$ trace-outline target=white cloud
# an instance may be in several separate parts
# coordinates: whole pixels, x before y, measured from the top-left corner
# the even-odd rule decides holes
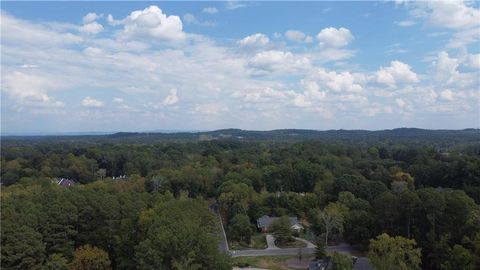
[[[265,35],[261,33],[258,33],[251,35],[244,38],[237,43],[242,47],[252,49],[258,49],[266,47],[269,43],[270,42],[269,38]]]
[[[468,55],[463,62],[461,59],[450,57],[447,52],[440,52],[437,57],[435,61],[432,62],[433,72],[432,76],[432,81],[437,83],[438,87],[447,87],[453,88],[458,90],[461,89],[466,90],[477,89],[480,82],[480,70],[474,69],[468,71],[460,72],[458,67],[462,64],[469,64],[471,57],[475,58],[475,56]]]
[[[408,27],[412,26],[416,24],[416,22],[411,20],[405,20],[403,21],[396,21],[395,24],[402,27]]]
[[[92,34],[96,34],[102,31],[103,30],[103,26],[100,24],[96,22],[92,22],[87,24],[86,24],[81,27],[80,26],[80,31],[85,33]]]
[[[366,76],[360,73],[352,73],[344,71],[345,72],[328,71],[322,68],[318,68],[308,76],[309,77],[301,82],[305,85],[310,85],[310,87],[316,85],[320,90],[320,88],[336,92],[360,92],[363,90],[363,86],[366,82]]]
[[[270,87],[266,88],[262,88],[244,89],[235,91],[231,96],[234,98],[242,98],[245,102],[256,103],[273,103],[277,104],[279,102],[284,102],[296,95],[293,91],[287,91],[277,90]]]
[[[343,47],[349,44],[354,38],[349,29],[344,28],[342,27],[338,29],[331,27],[327,28],[325,28],[321,30],[319,34],[317,35],[317,39],[320,43],[321,46],[326,47]]]
[[[463,62],[462,64],[467,67],[478,71],[480,70],[480,54],[469,54]]]
[[[375,74],[375,78],[376,82],[384,84],[391,86],[395,86],[399,83],[415,83],[419,82],[419,78],[417,74],[413,71],[409,65],[399,61],[392,61],[388,67],[381,67]]]
[[[195,114],[214,115],[219,115],[223,113],[227,113],[229,110],[227,107],[219,103],[207,103],[205,104],[199,104],[195,105],[194,110],[191,112]]]
[[[198,24],[197,23],[199,22],[194,15],[190,13],[186,13],[183,17],[183,20],[188,23]]]
[[[473,27],[478,27],[480,24],[480,10],[472,6],[467,6],[465,1],[433,1],[429,2],[418,2],[412,13],[418,17],[425,17],[429,23],[436,26],[454,29],[459,29]]]
[[[453,93],[450,89],[446,89],[448,90],[444,90],[440,93],[440,97],[445,100],[452,101],[453,99],[454,94]]]
[[[240,1],[228,0],[226,3],[225,8],[229,10],[234,10],[240,8],[246,7],[248,5],[244,2]]]
[[[215,23],[207,21],[201,21],[197,19],[194,15],[190,13],[186,13],[183,17],[183,20],[187,23],[191,24],[195,24],[203,26],[215,26]]]
[[[183,31],[183,27],[181,19],[177,16],[173,15],[168,16],[157,6],[153,5],[143,10],[138,10],[134,11],[127,17],[120,21],[114,19],[109,14],[108,19],[109,23],[114,24],[124,24],[122,35],[123,38],[131,38],[140,37],[153,38],[168,41],[179,41],[185,39],[186,35]]]
[[[88,24],[97,20],[103,17],[103,14],[98,15],[98,14],[92,12],[87,14],[82,18],[82,20],[84,24]]]
[[[19,67],[22,68],[29,69],[38,68],[38,66],[33,64],[23,64]]]
[[[173,88],[169,90],[171,91],[170,92],[169,94],[163,101],[163,105],[171,105],[176,104],[179,100],[179,99],[177,95],[177,89]]]
[[[300,31],[296,30],[289,30],[285,32],[285,36],[288,40],[298,42],[306,42],[308,43],[313,41],[312,37],[311,37]]]
[[[473,28],[471,29],[461,30],[455,33],[452,38],[448,41],[447,48],[462,48],[469,44],[471,44],[479,41],[480,39],[480,28]]]
[[[104,106],[104,102],[95,99],[88,96],[81,101],[82,106],[93,108],[100,108]]]
[[[293,71],[297,70],[306,69],[310,67],[310,61],[305,57],[295,55],[290,52],[287,52],[275,50],[269,50],[267,51],[263,51],[256,54],[250,59],[248,63],[248,67],[256,69],[262,71],[270,72],[275,71]]]
[[[71,33],[55,29],[45,24],[37,23],[31,23],[27,21],[16,18],[2,11],[1,16],[2,48],[6,45],[12,45],[18,48],[23,48],[30,45],[33,45],[37,48],[44,48],[61,47],[65,45],[77,44],[82,42],[82,38]]]
[[[58,81],[39,74],[32,74],[16,71],[14,72],[2,73],[2,92],[7,94],[7,95],[15,100],[18,109],[31,108],[51,108],[51,109],[64,107],[66,105],[62,102],[57,100],[49,95],[47,91],[50,90],[56,90],[62,87],[61,82]]]
[[[113,102],[118,103],[123,103],[124,101],[124,99],[122,98],[115,98],[114,97]]]
[[[205,7],[207,8],[203,8],[202,12],[210,14],[214,14],[218,13],[218,9],[215,7]]]

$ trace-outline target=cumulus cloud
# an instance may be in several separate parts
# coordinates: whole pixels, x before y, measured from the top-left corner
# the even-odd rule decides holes
[[[479,71],[480,69],[480,54],[468,54],[462,64],[467,67],[471,69]]]
[[[311,37],[300,31],[296,30],[289,30],[285,32],[285,36],[288,40],[298,42],[311,42],[313,41],[312,37]]]
[[[98,15],[98,14],[92,12],[87,14],[82,18],[82,20],[84,24],[88,24],[97,20],[103,17],[103,14]]]
[[[468,5],[463,1],[431,1],[427,2],[422,2],[416,3],[415,7],[412,11],[414,16],[426,18],[429,23],[435,26],[444,27],[454,29],[463,29],[473,27],[478,27],[480,24],[480,10]]]
[[[340,72],[332,71],[328,71],[322,68],[318,68],[316,71],[311,73],[306,80],[303,81],[304,84],[310,83],[314,83],[320,87],[331,91],[338,92],[361,92],[363,89],[362,85],[366,83],[366,79],[364,75],[360,73]]]
[[[163,105],[171,105],[176,104],[179,100],[179,99],[177,95],[177,89],[173,88],[169,90],[171,91],[170,92],[169,94],[163,101]]]
[[[62,87],[61,83],[55,80],[39,74],[30,74],[16,71],[14,72],[2,73],[2,92],[5,93],[16,101],[17,108],[21,109],[28,108],[61,108],[66,105],[62,102],[57,100],[48,94],[47,90],[55,90]]]
[[[202,11],[203,13],[214,14],[218,13],[218,9],[215,7],[205,7],[207,8],[203,8]]]
[[[265,35],[261,33],[258,33],[251,35],[244,38],[239,41],[238,44],[242,47],[250,49],[260,49],[266,47],[269,43],[270,42],[269,38]]]
[[[349,29],[344,28],[342,27],[338,29],[333,27],[328,27],[330,28],[325,28],[321,30],[319,34],[317,35],[317,39],[322,47],[343,47],[349,44],[354,38]]]
[[[480,81],[480,70],[477,69],[465,70],[462,72],[458,71],[461,64],[465,65],[465,64],[469,65],[472,58],[474,59],[472,64],[479,65],[478,62],[475,64],[475,57],[477,62],[478,60],[478,56],[472,55],[467,55],[464,60],[458,58],[450,57],[448,53],[443,51],[439,53],[436,59],[432,62],[433,70],[433,80],[431,80],[435,82],[440,86],[446,86],[461,90],[471,90],[477,88]]]
[[[82,106],[92,108],[100,108],[104,106],[104,102],[101,101],[88,96],[81,101]]]
[[[84,24],[81,28],[80,26],[80,31],[85,33],[92,34],[96,34],[102,31],[103,30],[103,26],[100,24],[96,22],[90,22],[92,23]]]
[[[122,20],[115,20],[110,14],[108,17],[109,24],[116,25],[120,24],[124,25],[122,36],[124,38],[145,37],[168,41],[179,41],[185,39],[186,35],[183,29],[182,21],[178,16],[172,15],[168,16],[157,6],[153,5],[143,10],[137,10],[130,13],[127,17]]]
[[[462,48],[469,44],[479,41],[480,25],[480,9],[476,8],[472,1],[419,1],[417,2],[406,2],[405,6],[409,9],[412,16],[417,19],[423,19],[426,25],[433,27],[444,28],[455,31],[454,35],[449,41],[447,45],[448,48]]]
[[[295,97],[295,93],[292,91],[285,91],[274,89],[270,87],[265,88],[260,88],[244,89],[236,91],[231,95],[234,98],[242,98],[245,102],[258,103],[274,103],[283,102],[293,97]]]
[[[310,64],[309,60],[305,57],[295,55],[290,52],[287,52],[275,50],[269,50],[267,51],[263,51],[256,54],[250,59],[248,63],[248,67],[256,69],[262,71],[270,72],[275,71],[292,71],[309,68]]]
[[[419,82],[419,78],[417,74],[411,70],[410,65],[404,63],[399,61],[392,61],[388,67],[381,67],[375,74],[375,78],[378,83],[385,84],[390,86],[394,86],[400,83],[415,83]]]

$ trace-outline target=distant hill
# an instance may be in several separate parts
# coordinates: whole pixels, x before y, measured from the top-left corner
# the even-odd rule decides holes
[[[324,131],[299,129],[283,129],[267,131],[244,130],[238,129],[226,129],[211,131],[195,132],[121,132],[110,134],[74,135],[64,135],[24,136],[2,136],[2,141],[6,142],[13,140],[43,140],[77,142],[108,143],[114,142],[137,143],[145,144],[166,141],[200,141],[223,140],[250,141],[290,141],[313,140],[328,140],[358,142],[389,141],[440,141],[445,143],[480,142],[480,129],[446,130],[433,130],[413,128],[396,128],[398,129],[372,131],[366,130],[328,130]]]

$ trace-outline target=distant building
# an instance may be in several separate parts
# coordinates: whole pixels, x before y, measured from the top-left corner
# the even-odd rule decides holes
[[[279,217],[272,217],[265,215],[257,219],[257,228],[263,232],[268,232],[269,229],[274,221],[279,219]],[[293,230],[299,232],[305,228],[299,223],[297,217],[289,217],[292,231]]]
[[[112,176],[112,180],[127,180],[128,178],[128,176],[126,175],[121,175],[119,176]]]
[[[56,179],[55,181],[57,184],[58,185],[62,187],[69,187],[74,185],[77,183],[73,180],[64,178],[59,178],[61,179]]]

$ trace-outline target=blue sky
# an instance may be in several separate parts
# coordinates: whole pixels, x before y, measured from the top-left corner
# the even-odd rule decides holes
[[[40,132],[183,130],[206,130],[232,127],[246,129],[306,128],[311,129],[381,129],[401,127],[440,128],[453,129],[479,127],[480,43],[480,2],[395,2],[60,2],[2,2],[1,24],[2,66],[1,105],[2,133]]]

